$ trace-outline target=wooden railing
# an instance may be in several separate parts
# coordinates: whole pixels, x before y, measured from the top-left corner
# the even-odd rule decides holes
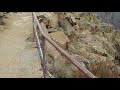
[[[77,60],[72,57],[70,56],[72,55],[70,55],[58,45],[48,36],[46,34],[43,30],[44,29],[40,26],[42,25],[40,24],[38,19],[35,13],[36,12],[32,12],[33,25],[33,29],[34,35],[37,41],[37,44],[38,48],[41,61],[41,65],[43,69],[44,78],[49,77],[47,76],[52,76],[48,71],[47,64],[46,66],[47,62],[45,58],[46,58],[45,55],[45,40],[47,40],[50,44],[56,48],[56,50],[57,50],[73,64],[81,71],[88,77],[91,78],[98,78],[94,75],[88,70],[80,64]],[[42,36],[41,41],[41,43],[39,38],[38,35],[38,30],[40,32]]]

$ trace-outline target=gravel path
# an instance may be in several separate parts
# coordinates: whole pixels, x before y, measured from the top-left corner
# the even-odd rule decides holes
[[[0,31],[0,78],[41,78],[43,75],[40,64],[39,56],[37,48],[33,48],[32,45],[34,43],[30,42],[26,42],[26,40],[32,33],[32,22],[31,13],[24,13],[20,12],[18,13],[10,13],[6,16],[9,17],[5,19],[6,24],[5,29],[4,31]]]

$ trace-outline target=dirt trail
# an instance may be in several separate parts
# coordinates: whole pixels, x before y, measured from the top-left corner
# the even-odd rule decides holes
[[[42,77],[43,75],[41,70],[40,72],[41,67],[40,66],[39,56],[37,48],[32,48],[32,46],[30,46],[30,42],[26,42],[26,40],[31,33],[32,35],[32,22],[31,13],[10,13],[6,16],[9,17],[5,19],[6,25],[6,27],[4,31],[0,31],[0,78],[4,77],[7,78],[35,78]]]

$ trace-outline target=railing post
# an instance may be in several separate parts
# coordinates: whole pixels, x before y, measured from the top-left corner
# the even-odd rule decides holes
[[[35,39],[37,42],[39,53],[40,58],[41,60],[41,64],[43,71],[44,78],[47,78],[49,74],[48,69],[47,71],[47,66],[46,63],[47,65],[45,54],[45,39],[42,35],[41,40],[41,44],[38,36],[38,29],[37,31],[38,27],[37,29],[37,24],[35,24],[35,21],[33,13],[32,14],[33,28],[33,32]]]
[[[45,51],[45,39],[42,35],[41,39],[42,43],[41,41],[41,46],[43,54],[43,57],[41,61],[41,65],[43,68],[44,77],[45,79],[48,75],[47,70],[47,65],[45,64],[47,64],[46,60]]]

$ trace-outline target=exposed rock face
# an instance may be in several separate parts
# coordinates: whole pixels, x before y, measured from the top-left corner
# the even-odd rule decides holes
[[[63,31],[56,31],[58,32],[50,33],[50,37],[56,42],[58,42],[56,43],[62,47],[62,48],[66,49],[67,48],[67,44],[69,41],[68,37],[66,36],[65,35]]]
[[[43,15],[46,20],[47,21],[42,21],[40,22],[45,24],[42,26],[46,29],[45,30],[50,37],[59,45],[74,57],[82,64],[86,67],[92,72],[99,77],[117,77],[117,73],[113,73],[116,68],[116,64],[114,62],[117,58],[119,61],[119,57],[120,35],[120,31],[115,30],[115,29],[112,25],[104,23],[101,19],[99,19],[97,15],[92,13],[79,12],[75,12],[67,13],[68,12],[62,13],[64,12],[59,13],[55,13],[51,12],[52,13],[44,13],[46,12],[38,14],[39,16]],[[47,54],[47,59],[49,62],[49,68],[53,74],[55,74],[56,77],[81,77],[85,76],[80,72],[79,73],[78,69],[71,64],[52,46],[46,42],[47,51],[49,51]],[[82,59],[89,62],[89,65],[84,62],[85,63],[81,63],[81,61]],[[114,75],[112,74],[116,74],[116,76]],[[106,70],[103,69],[106,68]],[[48,22],[50,23],[45,23]]]
[[[64,19],[63,19],[58,22],[60,27],[64,29],[64,31],[67,36],[70,36],[75,30],[70,23],[65,17]]]

